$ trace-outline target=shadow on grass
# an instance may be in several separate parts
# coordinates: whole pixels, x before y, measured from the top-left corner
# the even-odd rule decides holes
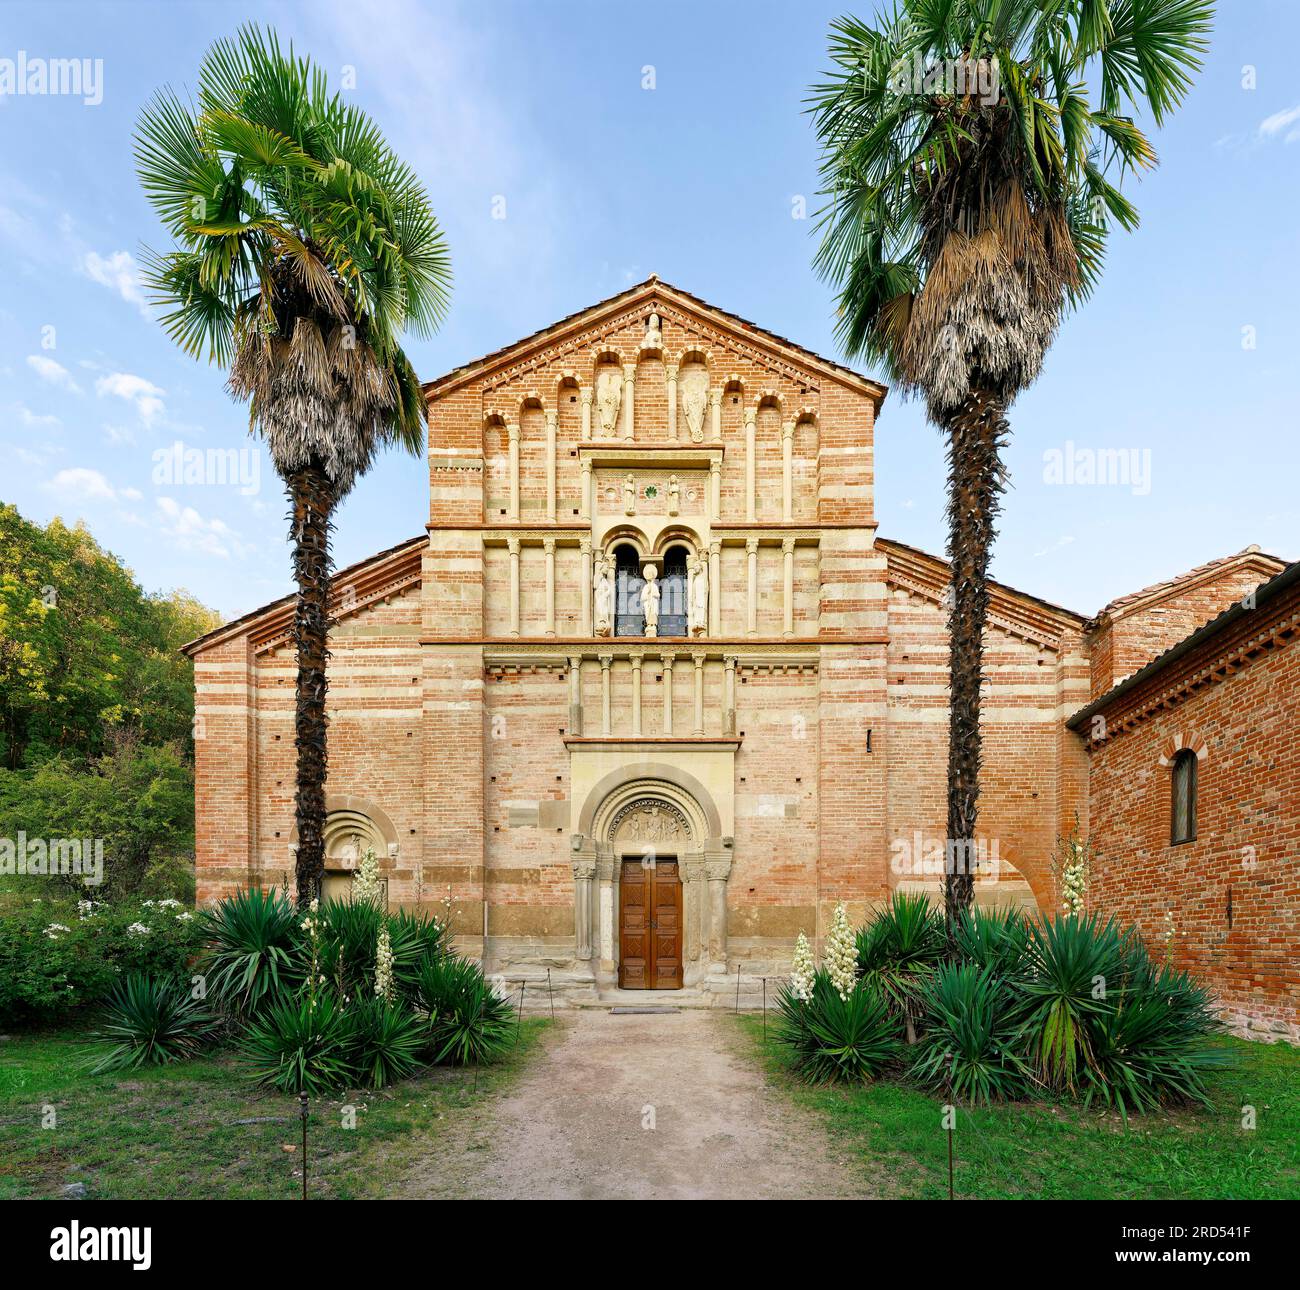
[[[1300,1049],[1225,1038],[1219,1041],[1234,1051],[1236,1064],[1209,1077],[1212,1102],[1210,1109],[1175,1109],[1130,1117],[1127,1128],[1118,1114],[1046,1102],[958,1108],[954,1133],[956,1195],[960,1198],[1118,1198],[1189,1199],[1296,1198],[1300,1193]],[[899,1080],[887,1079],[863,1086],[808,1087],[796,1075],[769,1016],[765,1042],[759,1018],[735,1017],[772,1081],[798,1103],[820,1114],[831,1134],[856,1157],[871,1190],[902,1198],[946,1198],[948,1193],[948,1149],[940,1099]],[[1254,1129],[1243,1127],[1250,1117],[1245,1108],[1253,1108]]]
[[[0,1199],[58,1197],[64,1185],[83,1183],[90,1198],[295,1198],[301,1195],[301,1126],[296,1098],[254,1088],[232,1055],[222,1053],[169,1067],[94,1076],[85,1073],[85,1035],[65,1032],[12,1036],[0,1046]],[[314,1199],[384,1195],[387,1168],[400,1162],[402,1142],[418,1138],[425,1146],[516,1078],[550,1021],[525,1018],[517,1051],[497,1065],[475,1070],[434,1067],[385,1090],[359,1090],[311,1101],[309,1128],[309,1192]],[[347,1107],[355,1108],[355,1128],[347,1128]]]

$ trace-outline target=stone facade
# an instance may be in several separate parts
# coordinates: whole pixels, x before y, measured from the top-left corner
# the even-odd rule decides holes
[[[379,854],[391,904],[451,907],[461,945],[510,979],[545,977],[578,1000],[613,989],[620,961],[620,867],[629,857],[673,857],[681,875],[680,959],[686,991],[703,1000],[785,969],[800,929],[819,940],[839,899],[855,921],[896,888],[937,891],[943,850],[946,729],[945,561],[876,535],[872,439],[883,387],[654,279],[430,384],[429,513],[426,534],[336,574],[331,642],[329,883],[340,889],[366,845]],[[1099,640],[1107,640],[1108,667],[1136,666],[1137,609],[1103,625],[998,585],[993,587],[988,644],[979,900],[1054,907],[1050,857],[1057,836],[1090,816],[1088,751],[1064,722],[1096,696]],[[196,641],[199,899],[207,901],[246,883],[289,885],[293,866],[293,658],[288,601],[277,602]],[[1232,577],[1201,579],[1191,615],[1213,613],[1252,571],[1236,567]]]

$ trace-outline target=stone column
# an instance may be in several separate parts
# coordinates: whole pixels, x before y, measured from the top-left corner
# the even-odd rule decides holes
[[[558,411],[548,409],[545,413],[546,433],[546,514],[548,523],[554,523],[556,519],[557,500],[556,459],[558,426]]]
[[[569,656],[569,734],[580,737],[583,732],[583,718],[581,680],[581,671],[582,659],[580,655]]]
[[[638,737],[642,735],[642,669],[644,660],[641,654],[633,654],[630,659],[632,671],[632,737]]]
[[[662,698],[663,706],[663,713],[662,732],[665,737],[671,736],[673,732],[673,676],[674,656],[670,654],[662,654],[661,659],[663,670],[663,694]]]
[[[715,442],[721,442],[722,438],[721,417],[721,410],[723,391],[719,388],[711,388],[708,393],[711,438]]]
[[[591,387],[583,387],[580,391],[581,427],[581,438],[585,441],[590,440],[592,425],[591,420],[593,393]]]
[[[584,459],[581,463],[580,519],[588,520],[592,518],[594,509],[593,488],[593,465],[591,459]]]
[[[725,736],[734,737],[737,728],[736,717],[736,689],[735,672],[737,664],[737,656],[724,656],[723,732]]]
[[[795,538],[788,536],[782,539],[783,563],[783,635],[788,638],[794,635],[794,558]]]
[[[758,567],[757,556],[759,545],[759,539],[751,537],[746,540],[747,564],[747,635],[754,636],[757,632],[758,588]]]
[[[596,871],[595,859],[584,859],[573,861],[573,869],[575,884],[575,957],[581,961],[588,961],[592,958],[593,902],[593,888]]]
[[[722,593],[720,577],[720,557],[721,541],[712,541],[709,548],[709,631],[711,636],[718,637],[721,633],[721,605]]]
[[[707,904],[707,893],[703,881],[703,859],[698,853],[693,853],[684,859],[681,868],[685,888],[683,905],[684,939],[684,959],[688,962],[697,962],[700,956],[700,909]]]
[[[612,654],[602,654],[598,656],[601,670],[602,735],[607,738],[612,732],[611,670],[613,658]]]
[[[624,393],[622,411],[622,427],[624,440],[631,442],[634,438],[634,398],[635,376],[636,367],[634,363],[627,363],[623,365],[624,377]]]
[[[592,621],[593,605],[593,584],[594,572],[591,537],[583,535],[579,540],[581,560],[581,616],[580,631],[583,636],[591,636],[594,630]]]
[[[509,443],[509,482],[510,492],[508,518],[516,523],[520,517],[520,439],[521,429],[518,424],[508,423],[507,428]]]
[[[515,536],[506,538],[509,552],[510,572],[509,630],[511,636],[520,636],[520,539]]]
[[[600,968],[606,973],[614,971],[617,965],[614,960],[615,863],[612,856],[598,856],[597,877],[599,888],[599,934]]]
[[[792,421],[786,421],[782,427],[782,462],[783,482],[782,517],[785,522],[792,521],[793,499],[793,442],[796,424]]]
[[[556,636],[555,600],[556,596],[555,562],[556,540],[550,536],[542,538],[545,556],[545,635]]]
[[[667,436],[670,441],[675,441],[677,437],[678,396],[677,391],[678,365],[674,364],[666,364],[665,368],[667,403]]]
[[[721,523],[721,460],[711,460],[710,465],[710,510],[712,522]]]
[[[704,734],[704,673],[706,657],[703,653],[697,652],[693,655],[694,671],[694,724],[693,733],[698,736]]]
[[[706,861],[706,871],[709,893],[709,959],[711,963],[725,966],[727,955],[727,925],[726,880],[730,866],[726,862]]]
[[[754,522],[756,514],[756,426],[757,408],[746,408],[744,414],[745,444],[745,517],[748,522]]]

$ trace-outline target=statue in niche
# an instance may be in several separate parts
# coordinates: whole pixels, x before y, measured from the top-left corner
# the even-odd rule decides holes
[[[680,507],[680,484],[678,478],[675,474],[669,477],[667,488],[667,513],[671,516],[678,515]]]
[[[702,442],[704,435],[704,422],[708,399],[708,372],[700,363],[696,362],[683,367],[678,385],[681,408],[692,442]]]
[[[709,587],[708,563],[704,556],[694,556],[688,563],[688,631],[691,636],[701,636],[706,633],[708,624],[708,601]]]
[[[644,584],[641,590],[640,596],[645,625],[645,636],[656,637],[661,592],[657,582],[657,570],[653,564],[647,563],[643,568]]]
[[[646,334],[642,344],[642,349],[655,349],[662,350],[663,339],[660,320],[657,313],[651,313],[648,320]]]
[[[614,600],[614,573],[612,556],[602,555],[596,559],[594,577],[593,618],[594,632],[596,636],[605,637],[611,635]]]
[[[626,515],[631,516],[635,514],[636,508],[636,486],[634,476],[629,472],[625,478],[623,485],[624,509]]]
[[[610,437],[615,433],[621,404],[623,381],[623,373],[620,367],[610,364],[604,364],[597,369],[595,400],[601,432]]]

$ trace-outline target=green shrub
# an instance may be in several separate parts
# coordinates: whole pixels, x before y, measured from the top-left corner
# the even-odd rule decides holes
[[[238,1013],[252,1012],[271,1002],[281,1000],[300,985],[304,974],[300,948],[301,932],[297,911],[287,895],[274,889],[249,888],[224,899],[201,915],[202,930],[209,944],[201,965],[207,974],[209,990],[223,1007]]]
[[[429,1039],[434,1062],[463,1065],[487,1063],[500,1058],[508,1051],[512,1041],[512,1010],[509,1002],[498,997],[476,963],[456,956],[444,955],[425,959],[419,975],[417,991],[420,1003],[428,1015]]]
[[[104,904],[88,898],[81,900],[39,898],[0,913],[0,1024],[48,1024],[64,1018],[80,1007],[102,1003],[127,973],[141,972],[163,979],[187,980],[201,944],[199,921],[192,912],[173,900]]]
[[[954,930],[954,941],[961,960],[989,970],[997,976],[1012,977],[1023,970],[1029,941],[1029,921],[1023,912],[1017,908],[995,909],[972,908],[963,912]]]
[[[354,1028],[347,1011],[326,991],[314,998],[287,998],[269,1002],[250,1018],[239,1046],[245,1065],[257,1083],[290,1093],[306,1092],[314,1096],[333,1089],[345,1087],[353,1080]]]
[[[350,1028],[350,1065],[358,1081],[373,1088],[381,1088],[412,1075],[420,1065],[420,1055],[428,1041],[428,1031],[422,1020],[404,1005],[391,1003],[381,998],[371,997],[352,1001],[345,1010]]]
[[[942,915],[932,907],[926,896],[895,892],[887,906],[874,912],[866,925],[857,932],[856,945],[860,978],[879,993],[891,1010],[906,1022],[910,1039],[919,1015],[919,1000],[929,978],[945,951],[945,939]]]
[[[378,934],[382,925],[388,927],[393,958],[393,977],[399,993],[408,1001],[417,998],[419,976],[425,958],[445,953],[445,930],[439,922],[426,915],[400,912],[391,915],[368,901],[326,901],[321,906],[320,972],[335,988],[357,999],[373,992]]]
[[[911,1072],[921,1083],[967,1102],[1016,1099],[1029,1093],[1033,1073],[1023,1055],[1023,1034],[1017,1018],[1018,1000],[1007,981],[975,963],[942,963],[927,984],[921,1000],[925,1021],[924,1033],[915,1051]]]
[[[94,1039],[110,1047],[91,1068],[93,1074],[175,1062],[195,1056],[215,1030],[215,1019],[182,980],[156,978],[133,972],[113,988],[107,1001],[103,1023]]]
[[[902,1054],[901,1023],[875,985],[859,980],[846,1000],[841,999],[824,968],[814,974],[811,999],[804,1001],[795,997],[787,985],[778,997],[777,1039],[791,1049],[798,1070],[805,1078],[818,1083],[834,1081],[861,1082],[870,1079]]]

